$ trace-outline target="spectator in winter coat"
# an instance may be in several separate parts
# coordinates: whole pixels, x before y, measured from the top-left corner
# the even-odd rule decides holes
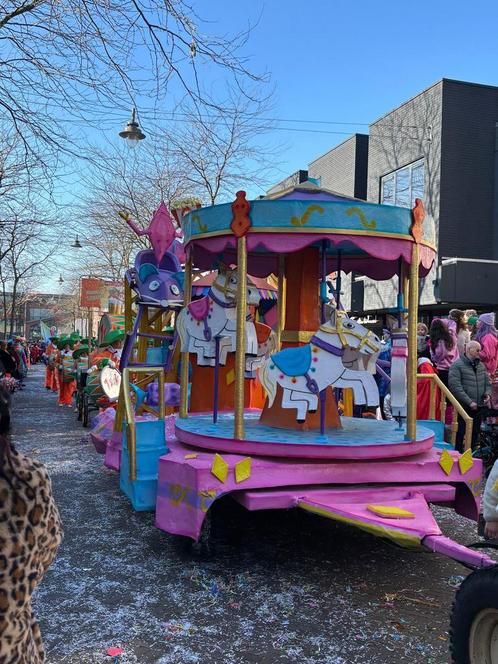
[[[457,345],[460,357],[464,356],[466,344],[470,341],[470,333],[467,328],[467,319],[464,312],[458,309],[451,309],[449,313],[449,319],[455,321],[456,325]]]
[[[498,332],[495,326],[495,317],[493,313],[486,313],[479,316],[477,330],[475,338],[481,345],[480,358],[487,370],[490,377],[494,377],[498,364]]]
[[[473,315],[468,317],[467,323],[467,327],[470,334],[470,339],[475,339],[475,336],[477,332],[478,315]]]
[[[476,341],[470,341],[467,346],[465,355],[458,359],[449,369],[449,387],[453,394],[473,420],[472,441],[472,449],[475,448],[480,427],[481,418],[479,407],[489,402],[491,386],[488,374],[485,367],[478,358],[481,350],[480,344]],[[456,447],[457,451],[463,452],[463,443],[465,431],[465,422],[459,415],[458,420],[458,428],[456,440]]]
[[[430,332],[431,359],[437,369],[439,377],[444,384],[448,387],[448,372],[451,365],[459,358],[459,354],[457,345],[456,326],[455,322],[451,320],[435,318],[431,323]]]
[[[494,409],[498,407],[498,332],[495,326],[495,317],[493,313],[486,313],[479,317],[475,338],[481,345],[481,349],[480,358],[488,372],[492,386],[491,397],[491,405]]]
[[[0,558],[2,573],[2,582],[0,586],[0,661],[21,664],[42,664],[45,660],[43,645],[39,627],[32,609],[32,595],[54,558],[62,538],[59,514],[52,495],[50,479],[45,468],[39,461],[31,459],[15,450],[9,439],[10,417],[9,395],[0,387],[0,496],[0,539],[2,543]]]
[[[417,357],[423,357],[421,356],[427,357],[429,356],[428,343],[428,328],[426,324],[419,322],[417,325]]]
[[[13,376],[17,369],[16,364],[10,353],[7,350],[7,343],[3,340],[0,344],[0,359],[4,367],[5,373],[9,374]]]

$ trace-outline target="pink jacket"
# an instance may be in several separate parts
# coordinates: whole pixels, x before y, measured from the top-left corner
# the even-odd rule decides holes
[[[453,342],[453,349],[448,350],[443,340],[439,341],[435,349],[431,349],[431,357],[438,370],[448,370],[449,368],[460,356],[457,343],[456,324],[453,320],[444,320],[444,322],[447,327]]]
[[[490,376],[494,376],[498,365],[498,339],[492,334],[486,334],[480,341],[482,348],[480,354],[480,358],[487,370]]]

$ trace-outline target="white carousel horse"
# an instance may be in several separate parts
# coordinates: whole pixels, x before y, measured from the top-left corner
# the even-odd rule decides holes
[[[329,386],[340,388],[352,387],[356,405],[378,406],[379,394],[373,375],[380,348],[380,341],[378,337],[357,322],[348,318],[345,312],[334,311],[329,321],[322,325],[307,345],[295,348],[288,348],[269,357],[263,364],[259,376],[268,396],[270,408],[273,403],[277,392],[277,384],[283,388],[281,408],[296,408],[298,422],[304,422],[308,411],[316,412],[320,392]],[[346,349],[357,353],[367,370],[353,370],[344,366],[343,357]]]
[[[176,327],[181,343],[181,351],[195,353],[199,366],[214,366],[216,355],[216,337],[220,341],[218,354],[220,366],[226,364],[227,354],[236,350],[236,302],[238,281],[237,268],[231,269],[222,264],[207,296],[184,307],[178,316]],[[252,374],[259,364],[258,360],[265,352],[267,345],[267,339],[263,339],[261,333],[257,333],[256,326],[249,318],[246,323],[246,354],[249,365],[245,369]],[[247,283],[247,305],[258,306],[261,299],[257,287]]]

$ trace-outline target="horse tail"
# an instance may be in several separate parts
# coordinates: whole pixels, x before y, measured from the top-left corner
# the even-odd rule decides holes
[[[272,373],[269,369],[269,365],[272,359],[266,359],[263,363],[259,371],[259,377],[260,381],[263,386],[268,397],[268,404],[270,408],[272,406],[276,396],[277,390],[276,382]]]
[[[273,330],[270,333],[268,341],[269,342],[268,349],[267,351],[268,355],[272,355],[274,353],[278,350],[279,350],[277,346],[277,336]]]

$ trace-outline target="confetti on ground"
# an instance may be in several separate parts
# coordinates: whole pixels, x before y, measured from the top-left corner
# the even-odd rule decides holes
[[[84,431],[70,409],[57,409],[54,395],[44,393],[41,371],[36,369],[29,377],[27,390],[17,395],[14,407],[14,441],[22,451],[40,450],[38,458],[48,465],[66,534],[56,561],[35,593],[34,608],[39,619],[47,652],[46,664],[105,664],[108,644],[118,644],[124,651],[118,664],[393,664],[441,664],[448,661],[448,618],[455,591],[447,580],[465,573],[461,566],[441,556],[396,548],[359,530],[293,510],[252,513],[225,498],[215,504],[211,527],[213,553],[204,559],[196,558],[181,538],[170,536],[154,527],[154,513],[133,513],[126,497],[119,491],[119,475],[103,468],[103,460],[89,442],[80,442]],[[433,508],[444,532],[463,544],[469,541],[471,522],[444,508]],[[173,417],[168,424],[173,432]]]

